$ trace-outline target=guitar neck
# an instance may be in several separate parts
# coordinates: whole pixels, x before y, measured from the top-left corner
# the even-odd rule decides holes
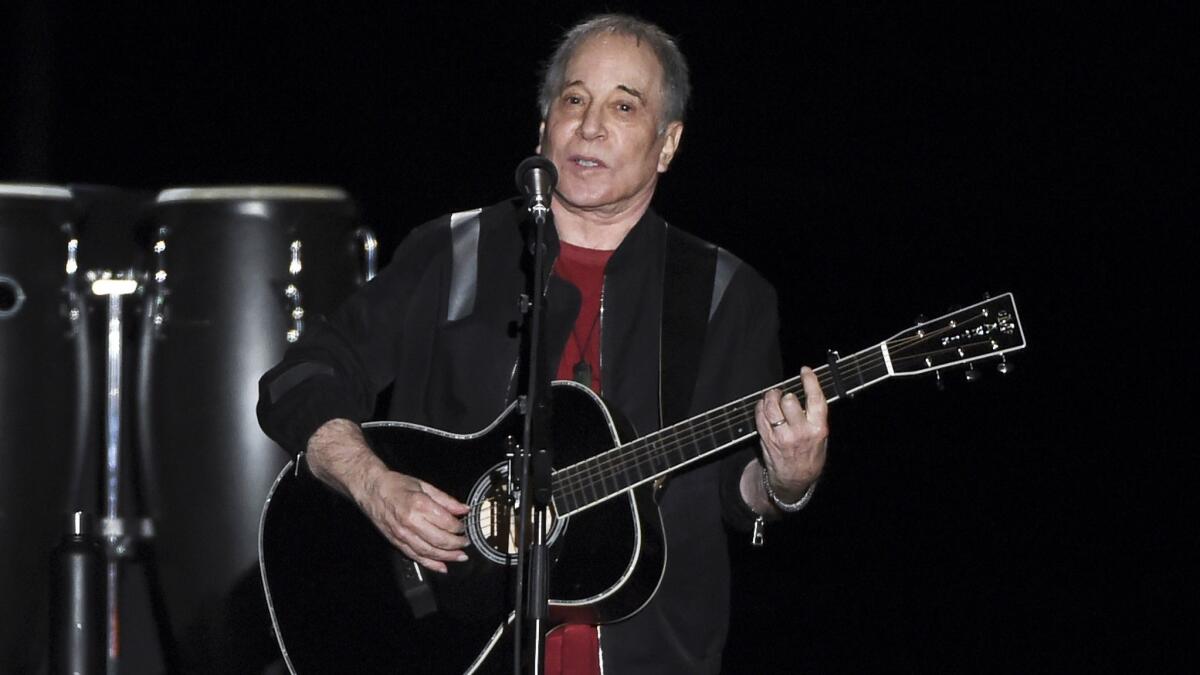
[[[831,402],[894,376],[916,375],[984,359],[1002,358],[1004,354],[1025,348],[1025,340],[1011,292],[955,311],[896,334],[892,338],[843,358],[839,357],[814,370],[827,401]],[[580,511],[757,435],[753,412],[765,389],[555,472],[553,476],[554,505],[561,516]],[[772,386],[805,399],[799,375]]]
[[[780,389],[805,401],[802,379],[798,375],[777,384],[577,463],[553,473],[554,505],[560,517],[583,510],[727,448],[741,443],[757,435],[754,414],[756,403],[768,389]],[[893,374],[886,343],[881,343],[814,369],[826,400],[830,403],[888,378]]]

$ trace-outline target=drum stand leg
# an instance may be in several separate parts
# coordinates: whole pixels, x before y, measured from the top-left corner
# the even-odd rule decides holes
[[[132,274],[92,273],[88,274],[92,282],[92,294],[107,298],[106,363],[103,482],[103,517],[101,532],[106,553],[105,577],[106,615],[106,671],[108,675],[119,675],[121,658],[120,603],[121,564],[140,553],[144,559],[154,619],[167,671],[174,672],[177,653],[159,580],[156,555],[146,542],[154,537],[153,520],[145,517],[130,519],[121,517],[122,453],[122,390],[124,330],[122,318],[123,299],[137,291],[139,284]],[[131,474],[136,485],[140,472],[136,469]]]

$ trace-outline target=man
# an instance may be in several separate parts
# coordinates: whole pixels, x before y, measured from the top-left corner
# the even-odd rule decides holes
[[[353,499],[386,538],[408,557],[439,573],[470,555],[461,522],[469,507],[419,477],[390,471],[366,444],[357,423],[372,413],[375,394],[395,378],[392,417],[463,434],[483,428],[512,400],[517,342],[507,329],[515,319],[515,296],[521,290],[518,205],[509,201],[475,212],[439,219],[416,229],[398,249],[391,265],[325,324],[312,329],[263,380],[259,412],[264,429],[290,451],[303,450],[315,476]],[[629,17],[608,14],[585,22],[568,31],[547,67],[541,93],[540,153],[553,161],[560,174],[551,206],[556,227],[549,247],[557,262],[547,293],[550,353],[558,355],[559,377],[579,379],[605,395],[644,435],[662,425],[659,401],[662,313],[672,298],[662,298],[667,224],[649,208],[658,181],[679,151],[688,92],[687,67],[673,40],[657,27]],[[722,522],[745,530],[803,505],[823,467],[827,432],[825,401],[811,369],[802,374],[807,404],[773,389],[758,402],[755,415],[762,451],[749,448],[680,473],[669,481],[661,501],[668,551],[667,571],[653,600],[632,618],[601,628],[597,655],[595,631],[571,632],[549,645],[565,672],[588,672],[602,659],[606,673],[718,672],[728,621],[728,566]],[[711,310],[689,409],[701,412],[781,380],[774,290],[751,269],[722,251],[729,276]],[[471,266],[470,284],[460,284],[463,264]]]

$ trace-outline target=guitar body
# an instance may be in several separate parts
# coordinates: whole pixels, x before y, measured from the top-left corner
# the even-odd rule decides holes
[[[260,531],[260,563],[275,630],[289,667],[295,673],[353,672],[426,673],[511,672],[511,608],[517,569],[508,537],[496,535],[516,529],[515,519],[501,509],[475,510],[468,519],[468,562],[450,563],[448,575],[421,569],[391,546],[350,500],[330,490],[293,462],[279,476],[264,509]],[[608,623],[632,615],[653,596],[667,560],[661,522],[649,485],[625,491],[568,517],[555,519],[551,533],[551,625],[567,622]],[[483,431],[464,436],[397,422],[375,422],[363,426],[370,443],[389,468],[421,477],[466,504],[504,505],[507,486],[506,447],[522,436],[521,420],[512,406]],[[589,389],[561,381],[553,385],[555,466],[568,466],[614,447],[618,441],[617,421]]]

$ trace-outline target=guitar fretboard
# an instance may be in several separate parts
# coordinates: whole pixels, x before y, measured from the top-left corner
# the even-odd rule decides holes
[[[554,504],[559,516],[565,516],[590,507],[625,491],[643,484],[728,447],[745,441],[757,435],[754,414],[756,404],[766,389],[706,412],[554,472],[553,477]],[[827,401],[832,403],[843,393],[850,394],[889,377],[884,345],[876,345],[836,361],[837,378],[828,364],[814,370]],[[768,388],[795,394],[803,402],[805,398],[801,377],[796,376]]]

